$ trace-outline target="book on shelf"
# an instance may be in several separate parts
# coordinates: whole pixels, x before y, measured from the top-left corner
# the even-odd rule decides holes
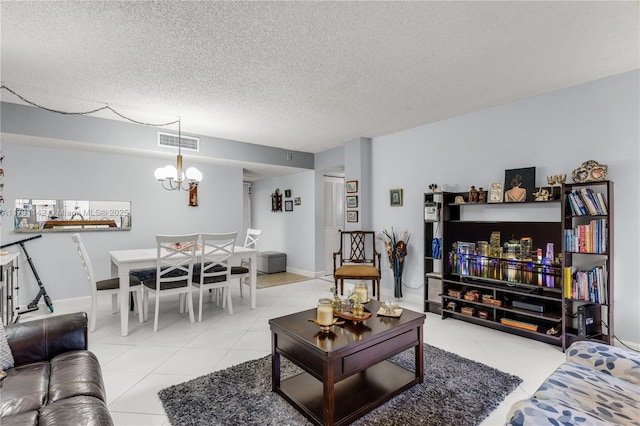
[[[572,288],[573,282],[572,278],[575,271],[575,267],[574,267],[569,266],[564,268],[564,273],[563,277],[564,281],[564,286],[563,290],[565,299],[566,298],[572,298]]]
[[[565,251],[598,254],[605,254],[607,251],[607,219],[593,219],[587,224],[581,224],[577,225],[572,229],[564,229],[564,235]]]
[[[607,205],[603,194],[598,192],[598,193],[594,194],[596,195],[596,199],[600,208],[602,216],[603,215],[607,215],[608,213]]]
[[[572,191],[569,195],[570,202],[573,203],[574,209],[576,211],[577,215],[586,215],[587,211],[579,195],[578,191]]]
[[[607,294],[607,268],[606,263],[594,266],[590,269],[578,271],[571,267],[565,267],[565,298],[569,292],[571,298],[575,300],[581,300],[604,304],[608,303]],[[570,278],[571,289],[566,289],[566,278],[567,274]]]
[[[600,214],[598,208],[595,203],[593,192],[588,188],[582,188],[579,193],[582,200],[589,215],[595,215]]]
[[[605,199],[602,193],[598,192],[594,192],[591,188],[583,188],[574,190],[567,194],[567,197],[572,214],[576,216],[593,215],[607,215],[608,211]]]

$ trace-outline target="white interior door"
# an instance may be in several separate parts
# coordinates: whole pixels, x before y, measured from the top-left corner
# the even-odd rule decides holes
[[[325,255],[324,253],[325,275],[332,275],[333,271],[333,253],[339,249],[340,243],[340,231],[344,229],[344,179],[339,177],[324,176],[324,183],[324,240]]]

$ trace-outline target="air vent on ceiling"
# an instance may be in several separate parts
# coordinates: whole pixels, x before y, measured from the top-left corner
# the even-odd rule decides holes
[[[167,147],[178,148],[178,134],[168,133],[162,132],[158,132],[158,146]],[[195,151],[199,151],[199,138],[189,136],[181,135],[180,137],[181,141],[181,145],[182,149],[190,150]]]

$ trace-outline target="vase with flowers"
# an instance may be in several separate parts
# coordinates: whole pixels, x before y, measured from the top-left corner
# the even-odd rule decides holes
[[[405,230],[399,238],[395,231],[392,227],[391,231],[383,230],[382,237],[389,261],[389,267],[393,270],[394,282],[394,296],[397,298],[402,298],[402,276],[405,264],[405,258],[407,255],[407,248],[410,237],[409,233]]]

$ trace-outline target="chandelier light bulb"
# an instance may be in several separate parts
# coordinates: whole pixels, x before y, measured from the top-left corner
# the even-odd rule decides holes
[[[193,167],[189,167],[186,171],[186,176],[188,180],[199,182],[203,179],[203,175],[197,168]]]
[[[167,178],[167,177],[165,174],[165,169],[162,167],[158,168],[157,168],[154,173],[154,177],[158,180],[161,181]]]
[[[168,165],[164,167],[165,178],[167,179],[176,180],[177,176],[177,170],[175,166],[171,165]]]

